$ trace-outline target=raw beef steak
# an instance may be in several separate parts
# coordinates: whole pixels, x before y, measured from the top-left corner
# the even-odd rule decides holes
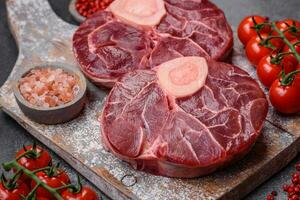
[[[151,68],[171,59],[183,56],[201,56],[218,60],[224,59],[231,51],[233,43],[233,38],[232,31],[226,20],[223,11],[207,0],[163,0],[164,10],[160,11],[161,17],[157,25],[145,28],[144,26],[133,24],[116,17],[111,11],[101,11],[95,14],[80,25],[73,37],[73,50],[76,58],[87,77],[97,84],[108,87],[112,87],[118,78],[130,70],[146,68]]]
[[[131,71],[123,76],[114,86],[107,99],[100,118],[103,144],[116,156],[128,162],[136,169],[146,171],[154,174],[172,177],[195,177],[208,174],[241,157],[247,153],[253,145],[259,135],[268,111],[268,105],[264,94],[257,83],[244,71],[232,65],[215,61],[209,59],[207,62],[208,70],[206,78],[201,89],[188,96],[176,98],[165,91],[159,81],[157,68]],[[185,80],[177,79],[175,73],[175,80],[185,84]],[[187,75],[188,78],[194,75]]]

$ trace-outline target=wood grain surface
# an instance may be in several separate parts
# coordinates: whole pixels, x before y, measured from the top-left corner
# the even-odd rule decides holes
[[[84,111],[77,119],[61,125],[49,126],[38,124],[25,117],[18,107],[12,92],[12,86],[15,76],[34,65],[46,62],[58,62],[76,65],[71,49],[72,45],[71,39],[76,27],[64,22],[54,14],[47,0],[6,0],[10,27],[19,47],[19,56],[13,71],[0,91],[0,101],[3,110],[11,116],[34,136],[52,149],[101,190],[113,199],[224,199],[240,199],[287,164],[299,152],[300,120],[299,115],[287,117],[274,112],[271,108],[261,136],[251,152],[242,160],[224,169],[209,176],[195,179],[175,179],[156,176],[133,170],[129,165],[113,156],[103,148],[100,136],[100,129],[97,117],[101,110],[103,101],[107,93],[88,83],[89,96],[88,102]],[[232,58],[232,62],[246,70],[255,78],[255,70],[247,61],[244,56],[243,49],[236,40]],[[130,187],[131,179],[136,179],[137,183]],[[127,179],[121,180],[125,175],[130,175]]]

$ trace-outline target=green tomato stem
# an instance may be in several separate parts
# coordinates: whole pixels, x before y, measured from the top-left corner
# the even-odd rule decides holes
[[[283,59],[286,55],[290,55],[294,53],[291,52],[281,52],[283,53],[279,53],[274,57],[273,58],[271,54],[271,64],[276,64],[276,65],[280,64]]]
[[[294,46],[298,46],[296,45],[300,44],[300,41],[297,41],[297,42],[292,45]]]
[[[23,157],[29,154],[34,154],[35,153],[34,150],[27,150],[27,151],[23,153],[15,159],[17,160],[17,161],[21,159]]]
[[[24,172],[20,170],[16,173],[15,173],[11,180],[9,182],[10,187],[16,187],[17,186],[17,182],[20,177],[21,177],[23,173]]]
[[[252,16],[252,20],[254,24],[254,26],[250,27],[250,28],[255,30],[260,39],[263,40],[263,39],[260,32],[265,26],[271,26],[269,22],[265,22],[261,23],[258,24],[256,21],[254,16]]]
[[[80,177],[77,175],[77,188],[76,186],[73,192],[75,194],[79,194],[82,190],[82,185]]]
[[[291,26],[287,26],[289,27],[285,30],[281,32],[285,33],[288,32],[292,34],[296,34],[300,31],[299,27],[298,29],[295,24]]]
[[[70,188],[74,188],[74,185],[70,184],[62,186],[54,189],[58,192],[63,189]]]
[[[52,167],[47,166],[47,167],[42,168],[35,170],[34,170],[31,172],[35,174],[42,171],[48,170]]]
[[[47,184],[43,182],[31,171],[18,164],[17,160],[13,160],[13,161],[6,163],[3,164],[3,168],[7,171],[12,170],[10,169],[22,170],[24,174],[25,174],[30,178],[36,182],[36,184],[41,186],[51,193],[57,200],[63,200],[63,198],[62,198],[57,190],[57,189],[51,187],[47,185]]]
[[[285,75],[283,79],[281,81],[281,85],[283,86],[287,86],[291,84],[296,74],[300,73],[300,70],[295,70],[297,71],[290,72],[289,74]]]
[[[279,35],[290,49],[291,51],[294,55],[300,64],[300,56],[295,49],[294,45],[290,43],[290,42],[286,37],[283,32],[279,30],[274,22],[270,25],[272,25],[272,27]]]
[[[33,199],[34,195],[35,195],[36,191],[40,185],[41,184],[37,184],[28,195],[27,194],[26,200],[29,199],[29,200]]]
[[[34,142],[31,149],[29,150],[27,149],[25,145],[23,145],[23,148],[25,152],[24,153],[28,155],[26,156],[33,157],[31,158],[36,159],[40,157],[40,153],[37,152],[37,146],[35,140]]]
[[[11,190],[13,188],[9,187],[9,186],[7,182],[7,180],[4,174],[2,172],[1,178],[1,182],[5,189],[6,187],[7,190]]]

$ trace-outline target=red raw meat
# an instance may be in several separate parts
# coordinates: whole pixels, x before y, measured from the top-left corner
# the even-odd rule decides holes
[[[136,169],[146,171],[154,174],[172,177],[195,177],[208,174],[241,157],[247,153],[253,145],[259,135],[268,111],[268,104],[264,94],[257,83],[244,71],[232,65],[211,60],[207,61],[209,67],[205,85],[197,92],[190,96],[182,98],[175,98],[166,94],[158,82],[158,78],[155,70],[134,70],[124,75],[115,85],[111,91],[104,106],[101,118],[102,138],[105,145],[116,156],[128,162]]]
[[[200,56],[220,60],[224,59],[231,51],[233,44],[233,36],[232,31],[222,11],[208,0],[165,0],[166,15],[162,19],[158,25],[148,30],[143,29],[143,27],[134,27],[124,23],[114,17],[112,13],[108,11],[101,11],[95,14],[80,25],[73,38],[73,50],[76,58],[79,63],[82,70],[88,78],[97,84],[108,87],[112,87],[118,78],[130,70],[154,67],[168,60],[183,56]]]

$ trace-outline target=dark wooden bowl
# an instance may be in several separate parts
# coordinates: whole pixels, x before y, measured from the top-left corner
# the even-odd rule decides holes
[[[87,84],[84,76],[76,66],[70,66],[65,64],[57,63],[48,63],[46,64],[38,65],[16,76],[15,82],[13,87],[15,97],[18,104],[23,113],[29,118],[36,122],[49,125],[63,123],[71,120],[77,117],[80,113],[84,107],[86,99]],[[80,90],[76,97],[70,102],[66,104],[55,107],[47,108],[40,107],[32,105],[28,101],[24,99],[19,90],[19,80],[30,72],[33,68],[47,68],[45,67],[56,68],[60,68],[69,73],[79,77],[79,82]]]
[[[78,22],[80,23],[84,21],[86,18],[78,13],[78,12],[75,7],[76,0],[71,0],[71,1],[69,5],[69,11],[74,19]]]

